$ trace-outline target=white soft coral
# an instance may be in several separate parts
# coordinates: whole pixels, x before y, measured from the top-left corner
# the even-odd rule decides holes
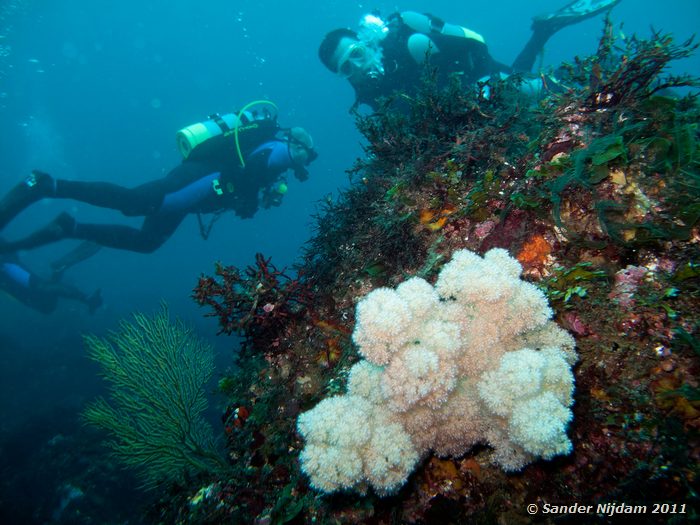
[[[351,371],[346,395],[332,397],[324,400],[311,410],[300,415],[297,422],[297,430],[308,441],[300,456],[304,470],[309,476],[314,487],[325,492],[346,488],[361,488],[368,482],[379,494],[389,494],[401,486],[419,459],[419,454],[405,430],[377,400],[381,369],[366,362],[359,362]]]
[[[381,494],[388,494],[399,488],[420,458],[431,450],[443,455],[460,455],[480,441],[494,446],[494,460],[507,470],[517,469],[538,457],[547,458],[572,450],[565,429],[571,417],[573,378],[571,367],[576,359],[573,338],[550,320],[552,312],[543,293],[534,286],[520,280],[521,266],[503,249],[493,249],[481,257],[466,250],[457,251],[441,271],[434,288],[423,279],[411,278],[394,289],[382,288],[373,291],[358,303],[353,338],[364,358],[350,370],[347,395],[326,400],[299,416],[298,429],[308,443],[301,455],[302,467],[315,487],[326,492],[350,488],[362,490],[367,483]]]

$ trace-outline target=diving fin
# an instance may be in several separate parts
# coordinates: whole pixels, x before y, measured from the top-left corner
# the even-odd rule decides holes
[[[9,191],[0,201],[0,229],[3,229],[14,217],[31,204],[43,198],[55,195],[55,182],[52,176],[34,169],[24,180]]]
[[[91,257],[101,250],[102,246],[90,241],[85,241],[58,259],[50,263],[53,271],[52,281],[60,280],[64,272],[75,265]]]
[[[542,29],[546,29],[554,32],[564,27],[584,20],[595,16],[603,12],[610,10],[622,0],[577,0],[568,4],[562,8],[550,14],[538,16],[533,19],[533,30]]]

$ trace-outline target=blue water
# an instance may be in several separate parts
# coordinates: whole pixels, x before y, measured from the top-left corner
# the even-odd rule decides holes
[[[154,254],[144,255],[106,249],[66,275],[66,281],[88,291],[101,288],[106,305],[91,317],[82,305],[66,302],[51,316],[41,315],[0,294],[0,480],[0,522],[64,523],[66,513],[90,492],[114,490],[128,478],[81,477],[84,486],[76,486],[73,471],[86,470],[92,456],[81,459],[72,448],[90,442],[74,417],[103,388],[95,366],[86,359],[80,337],[83,332],[103,334],[134,310],[154,312],[164,299],[174,314],[187,320],[215,347],[222,372],[235,348],[235,339],[215,336],[217,326],[188,298],[199,274],[212,271],[214,260],[243,267],[252,262],[256,251],[271,256],[278,267],[293,264],[309,234],[318,201],[332,196],[349,183],[345,171],[362,152],[360,138],[348,109],[354,100],[350,86],[327,71],[317,59],[318,43],[329,29],[355,25],[363,13],[376,8],[385,15],[397,9],[426,11],[475,30],[485,37],[493,57],[509,64],[529,36],[529,18],[561,6],[563,1],[510,1],[474,2],[447,0],[363,3],[334,0],[289,2],[264,0],[190,2],[166,0],[108,2],[88,0],[37,1],[5,0],[0,6],[0,195],[35,167],[61,178],[115,182],[129,186],[160,177],[181,160],[175,146],[175,131],[214,112],[229,112],[254,99],[271,99],[279,106],[282,126],[303,125],[313,134],[320,156],[311,167],[311,178],[304,185],[290,178],[290,189],[282,207],[261,211],[251,220],[242,220],[228,214],[217,223],[208,242],[201,239],[195,217],[189,217],[172,238]],[[651,28],[674,34],[679,41],[690,37],[700,21],[700,4],[695,0],[622,0],[612,18],[626,35],[648,36]],[[15,239],[67,209],[81,221],[140,223],[114,212],[67,201],[45,201],[30,208],[2,233]],[[563,30],[548,43],[543,60],[544,67],[594,52],[603,26],[599,18]],[[24,261],[39,274],[49,274],[48,262],[74,246],[67,242],[22,254]],[[674,64],[675,72],[700,72],[700,56]],[[91,510],[103,520],[121,496],[102,494],[104,508]]]

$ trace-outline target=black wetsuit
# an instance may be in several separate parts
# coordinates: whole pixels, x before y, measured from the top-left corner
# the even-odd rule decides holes
[[[6,250],[28,249],[57,240],[70,238],[86,240],[102,246],[145,253],[150,253],[162,245],[174,232],[189,213],[206,213],[229,209],[242,218],[252,217],[259,207],[261,192],[268,191],[286,170],[294,168],[286,141],[274,139],[262,143],[248,155],[243,168],[235,154],[199,156],[195,159],[190,158],[169,172],[164,178],[132,188],[126,188],[112,183],[56,180],[53,198],[73,199],[93,205],[121,211],[126,216],[145,216],[141,228],[112,224],[66,223],[65,216],[59,233],[46,228],[24,239],[6,245]]]
[[[407,25],[402,19],[400,13],[394,13],[389,18],[387,35],[381,43],[384,73],[373,78],[348,78],[356,93],[356,104],[366,104],[375,108],[378,98],[390,95],[395,91],[411,94],[421,85],[421,78],[424,72],[424,63],[416,61],[409,51],[408,42],[410,37],[419,32]],[[442,34],[439,29],[445,24],[441,19],[429,14],[424,15],[430,19],[432,30],[428,33],[423,33],[433,41],[439,51],[430,55],[429,64],[437,69],[438,83],[444,83],[452,74],[459,74],[465,83],[472,83],[485,76],[497,73],[510,71],[509,67],[496,61],[490,56],[486,44],[474,38]]]
[[[91,311],[102,303],[98,295],[89,297],[77,288],[58,282],[52,282],[41,278],[29,271],[21,264],[15,255],[4,255],[0,261],[0,290],[5,292],[27,306],[44,314],[52,313],[56,308],[60,298],[70,299],[85,303]]]

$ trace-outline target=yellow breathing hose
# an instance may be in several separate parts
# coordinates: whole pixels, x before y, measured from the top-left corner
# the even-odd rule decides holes
[[[237,153],[241,164],[241,167],[245,167],[245,162],[241,151],[239,139],[239,129],[242,117],[244,112],[252,106],[259,104],[267,104],[272,106],[278,113],[279,109],[278,106],[272,102],[268,100],[255,100],[245,105],[239,112],[237,116],[237,121],[234,130],[234,135]]]

